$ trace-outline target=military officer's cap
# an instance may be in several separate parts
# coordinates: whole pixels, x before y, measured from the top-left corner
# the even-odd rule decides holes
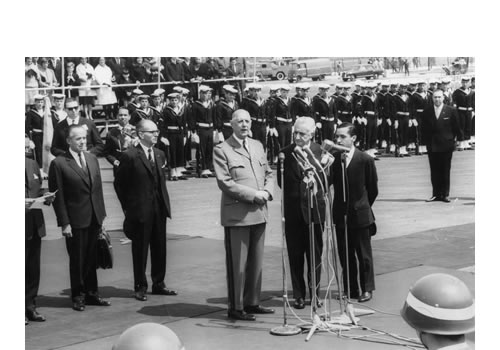
[[[190,90],[179,86],[175,86],[173,89],[173,90],[178,92],[184,95],[188,95],[190,91]]]
[[[53,96],[54,100],[60,100],[65,98],[65,95],[60,93],[55,93],[51,96]]]
[[[330,85],[325,83],[321,83],[317,85],[319,89],[329,89],[330,87]],[[339,87],[338,84],[337,87]]]
[[[137,95],[141,95],[145,93],[141,90],[137,88],[138,89],[134,89],[132,92],[132,94]]]
[[[207,92],[213,90],[211,87],[204,85],[200,85],[199,90],[201,92]]]
[[[234,93],[234,94],[238,93],[238,90],[231,85],[227,84],[222,87],[226,92]]]
[[[247,85],[248,88],[252,90],[262,90],[262,85],[255,83],[251,83]]]
[[[138,96],[139,100],[142,100],[146,99],[146,100],[150,97],[146,94],[142,94]]]
[[[180,98],[179,97],[179,93],[175,92],[171,93],[167,95],[168,99]]]
[[[34,96],[34,100],[43,100],[45,96],[46,95],[37,94],[35,95]]]

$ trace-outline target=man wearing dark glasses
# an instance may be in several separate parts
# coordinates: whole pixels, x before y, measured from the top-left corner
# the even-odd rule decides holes
[[[87,119],[80,116],[79,105],[77,101],[69,98],[66,102],[66,106],[67,118],[56,125],[55,127],[52,141],[51,152],[56,157],[65,153],[69,149],[66,140],[67,131],[70,125],[77,125],[81,126],[86,130],[87,136],[86,152],[87,151],[97,156],[103,152],[105,146],[99,134],[95,124],[92,120]]]

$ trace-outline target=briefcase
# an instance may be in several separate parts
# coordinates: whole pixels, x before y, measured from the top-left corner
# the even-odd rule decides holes
[[[102,227],[98,235],[97,242],[97,267],[104,269],[109,269],[113,267],[113,257],[112,246],[110,238],[104,227]]]

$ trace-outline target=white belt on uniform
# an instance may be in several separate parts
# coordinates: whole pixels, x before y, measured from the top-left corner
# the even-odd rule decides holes
[[[179,126],[167,126],[167,129],[170,130],[180,130]]]
[[[223,123],[224,126],[231,127],[231,123],[225,122],[227,123]]]
[[[466,107],[458,107],[459,110],[463,110],[467,111],[469,109]]]
[[[422,112],[425,110],[423,109],[416,109],[416,112]]]
[[[368,115],[375,115],[375,112],[373,111],[365,111],[364,113]]]
[[[405,116],[410,114],[408,113],[410,112],[397,112],[398,115],[405,115]]]
[[[329,118],[321,116],[320,119],[322,120],[329,121],[333,121],[336,119],[334,118]]]
[[[288,123],[293,121],[290,119],[288,119],[280,117],[276,117],[277,120],[283,122],[285,122]]]
[[[209,128],[213,126],[213,124],[211,123],[198,123],[196,124],[200,127],[204,127]]]
[[[251,116],[251,120],[259,122],[265,122],[265,119],[258,118],[252,117]]]

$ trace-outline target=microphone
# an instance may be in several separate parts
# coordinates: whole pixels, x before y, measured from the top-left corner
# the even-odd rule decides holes
[[[278,155],[278,157],[280,165],[280,169],[283,174],[284,169],[284,165],[285,155],[283,152],[280,152]]]
[[[300,157],[304,162],[308,162],[307,157],[301,147],[297,146],[294,149],[294,153],[295,153],[300,156]]]
[[[325,139],[322,144],[321,147],[323,150],[329,152],[333,150],[344,152],[348,152],[351,150],[350,149],[344,146],[335,144],[333,141],[326,139]]]
[[[307,157],[300,147],[296,146],[294,149],[294,151],[293,155],[297,161],[297,162],[304,172],[305,173],[313,169],[313,168],[309,162],[308,163]]]
[[[314,155],[310,148],[311,147],[305,147],[301,150],[305,150],[310,156],[314,161],[315,162],[317,167],[323,171],[323,168],[319,162]]]

